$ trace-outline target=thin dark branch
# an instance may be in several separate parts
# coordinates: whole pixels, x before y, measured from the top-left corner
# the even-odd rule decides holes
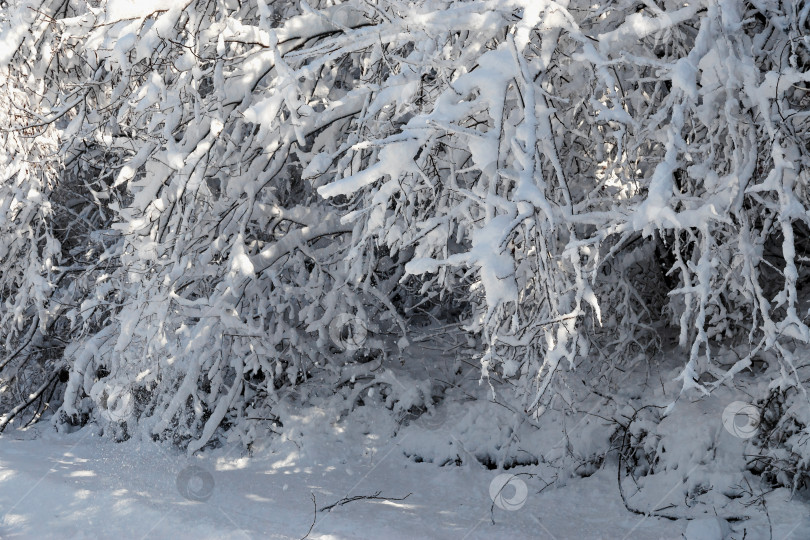
[[[330,505],[324,507],[320,509],[321,512],[330,510],[335,507],[345,505],[345,504],[359,500],[374,500],[397,501],[401,501],[406,499],[413,493],[409,493],[401,498],[380,496],[381,491],[377,491],[374,495],[361,495],[350,497],[346,497]]]

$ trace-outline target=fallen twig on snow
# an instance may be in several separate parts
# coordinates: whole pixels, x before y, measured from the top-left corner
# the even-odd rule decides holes
[[[406,500],[412,493],[410,493],[400,498],[380,496],[381,490],[372,495],[361,495],[350,497],[346,497],[330,505],[324,507],[320,509],[321,512],[329,510],[337,506],[341,506],[353,501],[362,500],[375,500],[398,501]]]

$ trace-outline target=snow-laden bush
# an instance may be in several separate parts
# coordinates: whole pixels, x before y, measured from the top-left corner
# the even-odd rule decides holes
[[[224,426],[247,434],[253,418],[270,418],[281,388],[315,377],[327,393],[369,371],[334,347],[329,325],[346,314],[374,327],[365,348],[385,356],[397,348],[378,334],[415,328],[414,317],[427,311],[442,324],[464,322],[467,331],[482,338],[481,377],[499,377],[518,391],[525,414],[539,415],[579,363],[598,375],[659,346],[662,326],[673,324],[690,355],[680,377],[683,389],[706,393],[729,382],[764,349],[777,353],[779,384],[801,385],[794,368],[794,343],[810,341],[801,286],[810,245],[807,168],[808,6],[767,1],[547,2],[508,0],[280,3],[219,1],[14,3],[0,22],[2,102],[10,104],[2,151],[3,203],[26,211],[6,212],[2,319],[6,348],[2,385],[21,384],[25,393],[54,384],[63,365],[70,371],[57,421],[71,424],[93,415],[119,434],[174,438],[194,452]],[[713,359],[716,343],[750,344],[738,363],[725,369]],[[43,373],[20,380],[13,365],[38,357]],[[29,338],[38,332],[57,343],[36,349]],[[408,405],[431,408],[425,388]],[[14,231],[31,228],[25,243],[14,239]]]
[[[3,333],[0,342],[0,409],[5,414],[0,419],[0,430],[18,413],[36,401],[36,412],[41,412],[41,404],[49,392],[53,393],[60,371],[61,343],[48,338],[57,322],[61,301],[69,300],[70,292],[58,288],[60,253],[64,230],[59,230],[59,226],[70,227],[73,220],[63,220],[52,199],[58,196],[59,160],[57,154],[59,134],[55,126],[44,117],[31,117],[30,111],[46,108],[49,104],[43,97],[48,83],[34,58],[40,45],[47,51],[53,43],[43,25],[32,22],[36,17],[31,12],[8,18],[4,10],[0,15],[0,33],[3,49],[0,53],[0,180],[0,327]],[[16,49],[17,56],[14,62],[9,62]]]
[[[324,71],[320,87],[312,84],[309,105],[297,97],[299,83],[284,57],[305,44],[329,38],[338,27],[315,11],[293,18],[260,4],[240,8],[204,2],[178,3],[167,10],[157,4],[105,3],[101,6],[56,3],[33,10],[22,4],[5,25],[3,39],[19,38],[21,46],[2,59],[11,84],[1,97],[12,101],[16,93],[35,92],[39,102],[18,104],[8,137],[39,128],[48,132],[33,139],[34,150],[7,149],[10,161],[32,160],[44,172],[17,180],[10,165],[6,167],[9,188],[18,190],[6,216],[21,215],[9,234],[22,233],[26,224],[40,226],[23,243],[13,238],[5,243],[18,251],[3,259],[20,273],[6,272],[4,320],[10,345],[31,337],[20,334],[46,306],[53,285],[63,279],[70,300],[47,312],[51,319],[62,321],[60,343],[69,342],[63,356],[70,370],[58,422],[83,422],[90,413],[122,434],[171,435],[181,442],[203,435],[192,447],[200,448],[229,416],[244,417],[246,408],[271,406],[277,388],[307,378],[315,368],[336,379],[351,352],[333,350],[329,324],[344,312],[386,326],[376,312],[394,307],[370,284],[377,261],[358,260],[353,272],[343,263],[346,244],[332,239],[352,232],[300,176],[309,152],[336,145],[352,116],[359,111],[368,92],[352,92],[352,80],[335,66]],[[17,187],[11,180],[44,183],[49,180],[85,198],[69,228],[101,214],[90,234],[67,233],[62,247],[45,236],[76,203],[42,187]],[[61,162],[61,175],[35,151],[50,143],[50,159]],[[69,277],[77,270],[65,262],[82,262],[81,283]],[[363,24],[360,15],[347,11],[347,24]],[[34,281],[30,294],[22,280]],[[33,197],[42,190],[42,205]],[[19,31],[24,22],[32,32]]]
[[[754,354],[763,348],[779,350],[785,380],[795,378],[790,343],[810,339],[797,286],[808,273],[801,268],[808,250],[806,106],[803,85],[807,77],[806,11],[781,13],[781,4],[724,2],[647,4],[631,14],[629,4],[597,8],[553,3],[458,3],[431,15],[451,23],[430,27],[431,13],[408,25],[411,35],[424,32],[398,67],[401,88],[393,100],[383,93],[365,113],[363,124],[383,128],[352,148],[357,159],[371,160],[361,171],[333,168],[334,181],[319,190],[325,196],[353,196],[361,207],[345,219],[362,224],[364,235],[397,251],[414,249],[406,270],[448,290],[458,285],[464,271],[474,273],[470,297],[476,308],[469,327],[485,335],[484,374],[493,369],[522,383],[528,412],[541,408],[553,377],[586,355],[593,337],[612,354],[616,345],[639,344],[645,330],[663,320],[653,287],[668,293],[665,314],[680,328],[680,345],[691,349],[682,376],[684,389],[711,390],[697,379],[708,372],[715,387],[749,365]],[[726,372],[712,362],[713,341],[748,339],[752,351]]]

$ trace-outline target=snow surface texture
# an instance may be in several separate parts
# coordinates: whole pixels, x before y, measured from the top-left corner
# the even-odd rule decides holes
[[[475,466],[438,468],[430,463],[414,463],[405,457],[397,441],[382,441],[355,432],[329,433],[318,439],[314,431],[307,434],[310,442],[300,450],[293,444],[249,458],[238,458],[238,451],[222,449],[199,458],[189,458],[172,448],[146,442],[110,443],[88,428],[65,437],[45,433],[35,440],[30,432],[12,432],[0,439],[0,538],[303,538],[313,521],[313,493],[319,509],[346,497],[375,494],[397,498],[412,494],[402,501],[358,500],[318,514],[309,538],[409,539],[413,538],[678,539],[685,530],[690,540],[722,538],[709,535],[720,528],[718,520],[672,521],[634,515],[625,511],[616,489],[614,472],[607,469],[559,488],[540,490],[542,483],[524,475],[526,492],[506,486],[501,507],[493,509],[490,488],[502,473]],[[778,490],[766,496],[775,540],[804,539],[810,527],[806,506],[790,499],[786,490]],[[749,538],[768,538],[765,518],[746,524]],[[182,489],[183,471],[198,470]],[[515,469],[509,473],[519,474],[529,469]]]
[[[550,409],[537,426],[516,425],[507,403],[487,400],[488,387],[477,385],[477,368],[470,365],[462,377],[452,378],[453,363],[417,346],[410,346],[411,362],[396,375],[403,382],[419,372],[454,383],[443,390],[444,401],[429,412],[395,418],[376,401],[378,385],[364,390],[365,403],[348,412],[336,409],[334,397],[323,398],[322,406],[289,407],[274,435],[254,444],[250,457],[239,443],[205,450],[192,457],[170,444],[134,439],[115,444],[93,424],[69,434],[56,434],[47,422],[0,435],[0,538],[303,538],[312,525],[309,538],[350,539],[475,538],[739,540],[748,539],[803,540],[810,534],[810,508],[805,493],[767,487],[745,468],[746,456],[761,424],[744,394],[724,387],[707,397],[679,400],[671,414],[662,417],[633,404],[666,401],[681,390],[674,376],[682,363],[677,355],[659,362],[656,372],[646,373],[644,362],[637,362],[626,374],[612,400],[582,403],[578,413],[566,408]],[[605,454],[605,448],[619,446],[613,417],[626,424],[635,447],[635,471],[645,469],[644,453],[665,457],[631,480],[614,450]],[[365,496],[387,498],[354,500],[325,511],[321,509],[348,498]],[[642,384],[650,376],[658,385]],[[493,462],[509,468],[492,470]]]

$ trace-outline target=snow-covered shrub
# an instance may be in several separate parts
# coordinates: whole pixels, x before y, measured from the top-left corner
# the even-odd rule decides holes
[[[377,261],[357,259],[354,268],[343,263],[347,245],[333,239],[352,232],[300,176],[312,153],[335,149],[350,118],[362,108],[367,92],[352,92],[353,75],[331,64],[304,89],[293,72],[304,60],[293,55],[303,45],[324,42],[345,24],[363,25],[362,10],[335,11],[334,23],[322,13],[284,13],[294,6],[219,5],[203,2],[177,3],[168,10],[159,5],[106,2],[98,7],[80,3],[44,5],[38,11],[20,4],[3,29],[4,38],[20,35],[24,46],[3,58],[4,69],[25,71],[1,97],[8,100],[39,77],[41,102],[29,105],[8,125],[28,131],[41,124],[47,133],[31,140],[39,148],[50,143],[50,157],[61,151],[61,168],[51,165],[49,172],[85,200],[79,207],[65,195],[42,196],[43,215],[51,201],[60,209],[36,221],[37,190],[26,185],[22,195],[5,199],[21,217],[43,228],[30,239],[54,251],[45,233],[72,210],[81,226],[91,213],[96,227],[90,234],[67,232],[65,249],[82,263],[83,291],[49,316],[71,322],[60,338],[71,341],[63,353],[70,370],[58,422],[76,422],[90,413],[124,437],[139,430],[152,437],[167,434],[184,443],[202,434],[192,449],[200,448],[222,422],[239,423],[246,408],[272,406],[277,388],[312,377],[314,371],[336,380],[353,351],[335,350],[329,327],[339,314],[349,314],[367,322],[372,333],[391,325],[378,311],[393,313],[390,301],[371,287]],[[10,283],[4,321],[14,316],[21,331],[38,313],[24,311],[37,300],[42,311],[43,286],[59,282],[79,268],[57,267],[48,281],[40,275],[56,265],[55,254],[11,240],[6,243],[19,250],[3,260],[20,270],[19,279],[11,270],[2,276]],[[7,161],[39,158],[35,151],[10,147]],[[39,279],[36,298],[15,281]],[[126,396],[125,408],[112,403],[111,395]],[[381,348],[373,334],[365,341],[366,348]],[[63,280],[65,292],[79,288],[73,279]],[[10,224],[11,236],[23,231],[21,224]],[[30,37],[25,25],[49,38]],[[7,333],[10,345],[25,337]],[[16,207],[28,202],[27,215]]]
[[[750,364],[752,355],[762,348],[778,350],[788,378],[792,377],[790,340],[810,340],[810,332],[798,307],[808,231],[805,116],[802,85],[806,77],[805,12],[782,13],[781,4],[724,2],[591,5],[518,2],[413,3],[407,50],[386,61],[395,75],[364,112],[364,139],[351,149],[360,170],[338,165],[329,171],[336,179],[319,190],[324,197],[351,197],[358,209],[345,218],[363,226],[361,250],[370,238],[399,253],[413,249],[405,271],[447,291],[458,288],[460,276],[476,276],[469,293],[474,309],[468,328],[484,335],[483,369],[520,381],[527,411],[541,411],[554,377],[587,355],[592,336],[606,335],[610,355],[634,342],[646,350],[651,338],[638,339],[667,318],[680,330],[679,343],[691,351],[681,376],[684,388],[708,392]],[[748,339],[752,352],[726,372],[712,360],[714,343],[736,338]],[[629,274],[636,263],[643,266],[640,283]],[[660,292],[669,296],[662,316]],[[706,372],[715,385],[697,381]]]
[[[271,418],[282,389],[316,378],[325,395],[365,377],[399,395],[384,401],[390,409],[430,410],[430,390],[417,381],[369,371],[406,341],[397,338],[429,318],[439,325],[461,323],[481,343],[481,372],[493,389],[518,394],[520,414],[539,415],[566,389],[572,369],[609,379],[614,369],[660,346],[663,326],[671,324],[690,355],[680,375],[683,391],[710,392],[740,374],[763,349],[776,352],[780,383],[798,385],[793,345],[810,340],[801,304],[810,239],[807,166],[808,9],[773,1],[543,2],[528,0],[290,2],[107,2],[47,2],[35,9],[16,1],[2,22],[2,87],[0,99],[18,113],[4,132],[2,200],[26,209],[9,228],[2,316],[9,358],[45,318],[60,327],[60,342],[41,378],[23,385],[28,392],[66,366],[70,372],[57,422],[70,423],[91,415],[119,434],[173,438],[194,452],[223,428],[251,434],[252,418]],[[335,348],[331,325],[345,315],[363,320],[371,329],[362,360]],[[751,345],[736,364],[724,368],[714,359],[718,345]],[[27,244],[13,239],[20,226],[33,227]],[[25,105],[12,100],[25,89]]]
[[[160,436],[166,432],[183,444],[189,442],[190,452],[204,445],[222,423],[236,424],[274,403],[279,386],[301,382],[319,372],[339,378],[342,363],[352,356],[331,351],[330,323],[344,312],[368,321],[382,305],[362,278],[374,261],[355,260],[361,271],[344,264],[346,245],[334,238],[352,233],[352,226],[341,223],[302,177],[309,154],[335,148],[339,131],[362,106],[366,93],[351,91],[350,77],[334,67],[306,87],[294,72],[304,60],[297,48],[328,39],[338,28],[318,12],[283,18],[282,27],[270,28],[275,15],[263,4],[221,9],[209,3],[180,4],[165,13],[149,8],[124,17],[109,9],[100,14],[106,24],[84,34],[86,18],[64,23],[64,41],[94,45],[90,68],[110,73],[104,107],[111,112],[103,121],[83,120],[80,129],[95,137],[109,125],[108,145],[123,157],[107,191],[117,218],[113,228],[121,239],[105,256],[120,258],[122,269],[109,277],[126,298],[111,316],[112,331],[100,347],[97,334],[77,345],[62,412],[69,418],[80,395],[103,396],[105,387],[124,386],[136,397],[131,416],[116,419],[131,433],[137,424],[145,435]],[[106,376],[97,380],[91,375],[103,364]],[[350,11],[346,23],[360,24],[360,19]]]
[[[43,400],[55,389],[62,367],[60,351],[64,346],[53,329],[58,325],[63,303],[70,302],[70,292],[60,286],[59,280],[65,230],[82,219],[65,218],[51,199],[60,191],[59,180],[60,160],[58,154],[59,132],[50,120],[59,113],[50,111],[50,103],[44,95],[52,77],[45,77],[39,66],[51,58],[40,58],[40,47],[46,55],[54,41],[47,31],[47,25],[34,23],[36,16],[29,10],[8,16],[4,9],[0,14],[0,34],[3,38],[0,56],[0,189],[0,336],[0,409],[4,414],[0,419],[0,431],[18,414],[33,403],[34,418],[41,414]],[[42,115],[34,115],[31,111],[41,111]]]
[[[808,447],[810,440],[810,433],[807,428],[810,424],[810,411],[807,406],[806,397],[797,387],[772,388],[766,397],[756,403],[761,408],[759,429],[756,438],[752,437],[748,463],[749,469],[758,474],[770,485],[787,487],[794,491],[810,487],[810,451]]]

